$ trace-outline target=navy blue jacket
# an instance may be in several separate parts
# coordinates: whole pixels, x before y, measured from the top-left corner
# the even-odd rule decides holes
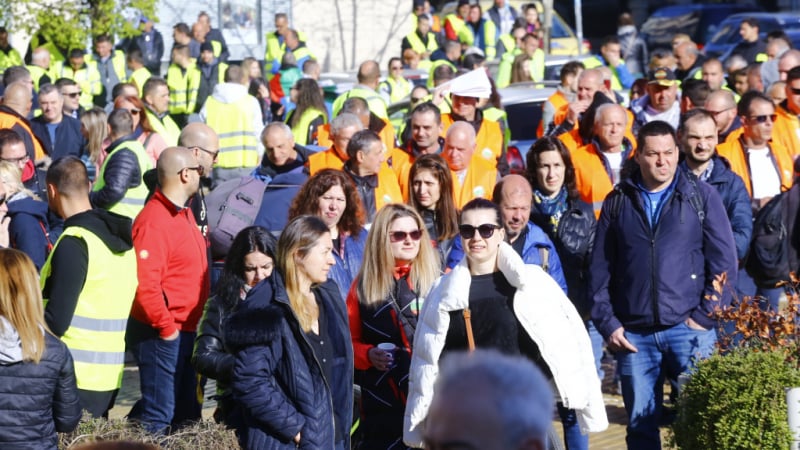
[[[25,196],[19,196],[11,199],[8,203],[8,216],[10,217],[9,234],[11,247],[26,253],[33,261],[37,269],[40,270],[48,255],[48,235],[49,231],[48,212],[48,205],[44,202]]]
[[[326,378],[314,352],[291,309],[280,275],[275,273],[249,292],[247,298],[225,323],[225,340],[234,352],[235,360],[231,385],[236,400],[244,410],[244,428],[239,432],[242,447],[249,450],[295,449],[294,436],[301,432],[300,449],[334,449],[336,433],[342,438],[344,448],[349,448],[349,432],[352,421],[353,403],[353,353],[345,304],[335,284],[331,280],[314,288],[314,292],[325,314],[334,357],[331,380]],[[334,414],[339,428],[334,430]]]
[[[31,120],[31,127],[34,134],[38,137],[42,144],[46,153],[54,160],[64,156],[71,155],[80,157],[86,144],[86,140],[81,133],[81,124],[79,120],[65,115],[62,119],[61,123],[57,126],[55,136],[56,142],[52,142],[44,117],[40,115]]]
[[[727,274],[728,284],[735,287],[737,271],[736,250],[730,224],[719,194],[708,184],[698,180],[694,188],[683,171],[677,169],[672,191],[665,202],[658,221],[651,229],[644,208],[641,193],[637,183],[641,176],[637,171],[633,177],[622,181],[606,199],[600,217],[593,249],[589,274],[589,291],[592,301],[591,317],[601,334],[607,339],[619,326],[636,331],[651,331],[674,326],[690,317],[700,325],[708,329],[715,327],[716,321],[710,316],[715,306],[724,306],[730,303],[730,289],[725,288],[717,301],[706,300],[706,296],[716,295],[713,285],[716,275]],[[699,195],[703,205],[705,219],[701,222],[699,215],[688,198],[693,195]],[[609,207],[611,197],[621,195],[621,206],[615,218]]]
[[[272,164],[265,153],[260,166],[253,171],[252,176],[260,179],[267,184],[259,210],[254,221],[254,225],[261,226],[276,234],[283,230],[288,222],[288,212],[292,203],[300,188],[309,179],[308,170],[305,165],[313,151],[295,144],[294,148],[297,153],[297,158],[280,169]]]
[[[751,202],[748,192],[740,176],[732,171],[728,162],[725,158],[718,156],[713,157],[714,165],[707,182],[717,190],[721,197],[731,225],[735,241],[739,261],[743,261],[747,254],[750,244],[753,226],[753,220]],[[690,171],[684,162],[680,164],[684,170]]]

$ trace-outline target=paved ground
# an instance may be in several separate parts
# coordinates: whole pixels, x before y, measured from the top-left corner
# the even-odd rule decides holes
[[[604,362],[604,370],[607,375],[603,387],[605,404],[610,424],[608,429],[601,433],[595,433],[590,436],[590,449],[595,450],[617,450],[625,448],[625,429],[627,422],[625,411],[621,396],[616,394],[616,388],[612,380],[613,368],[613,361],[607,358]],[[139,388],[138,371],[135,365],[129,363],[125,369],[122,389],[117,398],[116,405],[109,414],[113,418],[122,417],[126,415],[140,395]],[[216,406],[214,400],[208,400],[204,403],[203,412],[204,418],[210,419]],[[215,384],[211,380],[206,386],[205,392],[207,399],[214,394]],[[555,429],[561,431],[560,422],[554,422]],[[662,440],[666,435],[666,431],[662,429]]]

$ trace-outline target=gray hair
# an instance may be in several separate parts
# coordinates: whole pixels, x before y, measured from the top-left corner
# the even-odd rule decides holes
[[[725,71],[730,72],[741,69],[747,67],[748,63],[742,56],[738,54],[734,54],[729,57],[725,62]]]
[[[471,353],[455,352],[446,356],[441,363],[441,369],[434,390],[435,396],[447,394],[458,395],[466,395],[480,388],[485,389],[494,402],[494,411],[487,409],[486,414],[498,414],[504,426],[504,435],[498,437],[506,440],[502,448],[517,448],[524,440],[535,439],[547,446],[547,432],[550,427],[554,408],[554,398],[550,385],[541,371],[529,359],[503,355],[495,351],[485,350],[477,350]]]
[[[354,114],[350,113],[341,113],[331,121],[330,132],[331,130],[331,135],[336,135],[346,128],[355,127],[359,130],[362,130],[364,127],[362,122],[359,117]]]
[[[293,134],[291,129],[286,123],[278,121],[270,123],[266,126],[263,129],[260,136],[261,141],[264,142],[269,132],[273,130],[280,130],[284,133],[287,138],[292,138]]]

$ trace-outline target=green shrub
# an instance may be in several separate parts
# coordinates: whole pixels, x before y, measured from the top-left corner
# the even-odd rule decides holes
[[[751,348],[739,348],[723,356],[718,354],[698,363],[695,371],[679,395],[677,419],[672,427],[672,443],[685,450],[785,449],[790,447],[791,435],[788,427],[787,408],[784,388],[800,386],[800,371],[795,364],[787,364],[785,354],[781,352],[766,352]]]
[[[78,427],[74,432],[60,435],[59,448],[66,450],[81,444],[103,441],[125,441],[152,444],[165,449],[183,450],[220,449],[232,450],[240,448],[234,432],[224,426],[211,421],[201,421],[181,429],[167,436],[157,436],[149,433],[140,427],[124,419],[92,419],[86,414]]]

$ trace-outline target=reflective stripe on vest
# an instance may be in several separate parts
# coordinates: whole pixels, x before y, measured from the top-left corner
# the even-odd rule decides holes
[[[120,253],[113,253],[102,240],[89,230],[76,226],[68,226],[55,245],[56,249],[65,235],[79,238],[85,242],[89,256],[85,283],[79,296],[71,322],[61,339],[67,345],[73,358],[78,389],[94,391],[107,391],[118,389],[121,385],[124,364],[126,327],[137,285],[136,255],[133,249]],[[55,247],[42,268],[40,283],[43,288],[52,272],[51,258],[55,251]],[[111,291],[114,301],[109,301]]]
[[[189,114],[194,112],[196,106],[197,98],[200,82],[200,75],[199,71],[194,64],[189,65],[185,70],[175,64],[171,64],[168,69],[166,81],[169,89],[169,114]]]
[[[421,39],[417,33],[417,31],[413,31],[413,32],[406,36],[406,38],[414,51],[420,54],[427,52],[431,53],[439,48],[434,34],[431,32],[427,32],[427,45],[423,43]]]
[[[309,140],[308,137],[310,131],[311,123],[319,117],[323,117],[323,123],[326,123],[325,117],[323,113],[317,109],[310,108],[303,112],[300,118],[291,129],[296,144],[304,146],[308,144]],[[288,121],[289,117],[287,117],[287,125]]]
[[[107,165],[112,158],[114,154],[123,149],[127,149],[133,152],[136,156],[139,166],[140,172],[139,185],[133,188],[129,188],[122,199],[110,207],[109,211],[134,219],[143,208],[149,192],[142,178],[143,173],[150,169],[150,161],[141,143],[135,140],[129,140],[120,144],[111,151],[106,158],[100,170],[93,188],[95,192],[100,191],[105,185],[104,173]]]
[[[232,103],[223,103],[212,96],[206,100],[206,124],[217,131],[219,139],[219,153],[215,167],[226,168],[241,168],[254,167],[259,164],[258,141],[256,136],[257,130],[252,129],[253,124],[251,96],[246,95]]]

